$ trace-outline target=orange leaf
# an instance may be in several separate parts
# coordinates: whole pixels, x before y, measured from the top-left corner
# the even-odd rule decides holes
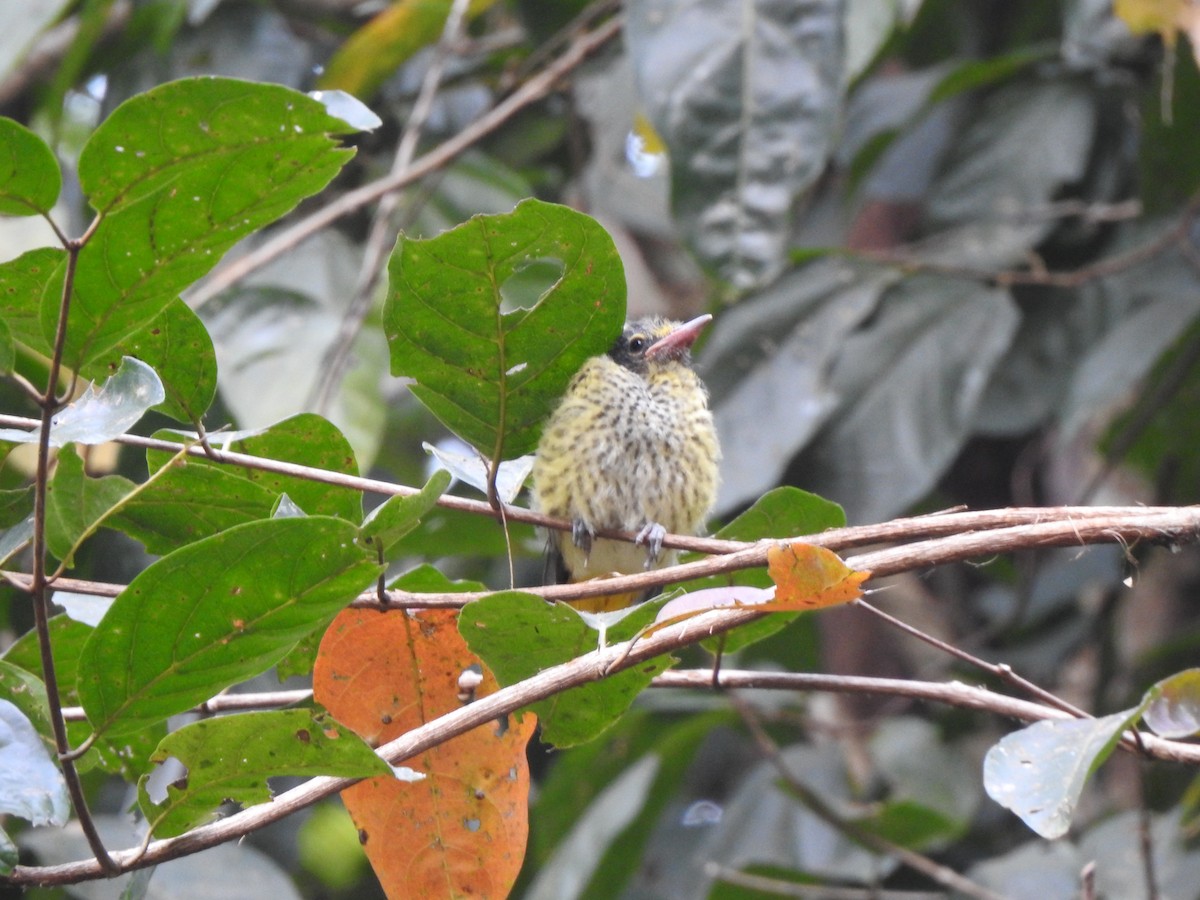
[[[773,547],[768,550],[768,572],[776,587],[775,601],[764,605],[764,609],[798,611],[823,608],[850,602],[862,595],[861,585],[872,573],[851,570],[836,554],[827,549],[799,542]]]
[[[519,721],[508,719],[482,726],[400,764],[416,771],[415,781],[376,776],[341,792],[368,857],[389,898],[505,897],[521,866],[526,843],[529,778],[525,750],[537,720],[526,712]],[[430,610],[413,617],[402,611],[343,610],[323,637],[314,670],[314,697],[339,721],[377,746],[462,705],[460,676],[480,670],[457,630],[454,610]],[[485,670],[474,694],[479,697],[498,689],[494,677]]]

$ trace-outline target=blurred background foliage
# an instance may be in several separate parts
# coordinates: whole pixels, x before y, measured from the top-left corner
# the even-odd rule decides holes
[[[415,152],[434,151],[606,16],[624,15],[624,30],[552,93],[398,195],[383,233],[431,236],[479,212],[506,212],[527,195],[565,203],[595,215],[615,238],[626,265],[630,313],[717,314],[698,361],[711,393],[725,454],[717,527],[776,484],[798,485],[842,504],[852,525],[954,506],[1200,502],[1197,420],[1200,288],[1196,190],[1200,187],[1200,79],[1186,32],[1197,16],[1186,1],[1112,4],[1103,0],[791,0],[787,2],[474,0],[459,37],[437,50],[449,0],[25,0],[0,4],[0,112],[28,124],[55,145],[68,176],[57,220],[79,235],[88,221],[70,165],[91,128],[123,99],[170,79],[205,73],[356,93],[384,120],[331,189],[296,212],[299,217],[390,171],[430,66],[445,66]],[[1008,723],[912,703],[748,693],[734,703],[719,694],[649,693],[615,731],[589,746],[539,759],[531,844],[519,897],[759,897],[765,889],[722,879],[745,867],[774,879],[928,889],[930,883],[828,825],[829,812],[926,853],[1006,896],[1074,897],[1084,863],[1095,859],[1102,897],[1146,897],[1138,834],[1146,807],[1162,896],[1200,897],[1200,855],[1193,845],[1200,784],[1188,770],[1116,758],[1088,790],[1071,838],[1043,843],[982,794],[979,759]],[[1200,557],[1194,549],[1135,547],[1035,553],[893,579],[879,599],[909,623],[1017,671],[1097,714],[1128,706],[1155,679],[1197,660]],[[362,328],[346,326],[372,228],[375,208],[359,209],[223,291],[190,295],[218,350],[220,399],[205,424],[257,428],[306,409],[328,415],[351,440],[364,473],[418,485],[430,467],[421,442],[455,444],[388,372],[375,286]],[[341,808],[331,803],[232,846],[161,868],[149,886],[200,882],[208,896],[365,897],[376,891]],[[729,665],[942,679],[980,675],[849,610],[821,614],[747,650]],[[441,510],[403,544],[406,559],[435,559],[448,574],[505,584],[504,538],[491,522]],[[126,582],[146,562],[137,544],[105,532],[81,553],[77,575]],[[28,220],[0,222],[0,258],[9,259],[54,237]],[[826,806],[818,815],[745,729],[745,715],[762,722],[791,773]],[[86,854],[44,835],[23,845],[47,863]],[[29,628],[25,602],[0,610],[3,643]],[[516,530],[527,583],[540,572],[538,538]],[[95,775],[96,804],[117,814],[128,801]],[[89,461],[140,478],[133,453]],[[5,411],[29,412],[21,393],[2,387]],[[0,475],[6,488],[26,477],[14,461]],[[270,232],[246,240],[229,261],[270,239]],[[108,896],[103,883],[75,889],[79,897]]]

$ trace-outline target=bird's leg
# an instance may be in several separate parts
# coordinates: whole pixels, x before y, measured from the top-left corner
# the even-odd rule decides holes
[[[648,522],[636,535],[635,542],[638,546],[646,546],[647,556],[645,568],[650,569],[660,556],[664,539],[667,533],[666,527],[658,523]]]
[[[572,522],[572,539],[575,546],[582,550],[586,556],[590,553],[595,535],[593,527],[587,522],[581,518],[575,518]]]

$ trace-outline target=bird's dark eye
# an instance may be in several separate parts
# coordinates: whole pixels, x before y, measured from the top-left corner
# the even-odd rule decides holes
[[[646,348],[648,343],[646,337],[642,335],[635,335],[629,339],[629,348],[632,353],[642,353]]]

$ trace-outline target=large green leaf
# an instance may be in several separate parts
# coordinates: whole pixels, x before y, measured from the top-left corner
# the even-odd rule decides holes
[[[84,648],[79,667],[78,692],[93,728],[111,736],[135,732],[187,709],[228,686],[259,673],[283,657],[294,643],[319,627],[378,576],[379,568],[356,543],[358,529],[348,522],[327,517],[266,519],[242,525],[178,550],[147,568],[120,594]]]
[[[49,212],[56,202],[61,186],[61,173],[52,151],[36,134],[11,119],[0,117],[0,215],[25,216]]]
[[[151,759],[159,764],[173,757],[186,767],[186,778],[167,787],[167,798],[160,803],[153,802],[148,789],[149,774],[138,781],[139,806],[157,837],[175,836],[214,817],[222,803],[230,800],[246,805],[265,802],[272,797],[266,780],[271,777],[328,775],[346,777],[362,777],[390,774],[390,766],[365,743],[326,714],[304,709],[244,713],[191,723],[165,737]]]
[[[823,173],[839,123],[843,83],[843,3],[839,0],[815,0],[798,6],[763,2],[714,3],[703,0],[639,0],[631,5],[625,34],[637,76],[640,98],[655,128],[670,150],[674,206],[689,244],[738,290],[761,286],[784,269],[796,201]]]
[[[610,237],[594,220],[568,208],[528,199],[507,215],[479,216],[436,238],[414,241],[401,236],[389,264],[390,287],[384,310],[384,325],[391,352],[392,374],[414,377],[413,393],[453,431],[493,460],[519,456],[535,448],[541,423],[578,368],[590,356],[606,351],[619,334],[625,316],[625,286],[622,265]]]
[[[597,649],[598,633],[586,624],[580,613],[565,604],[552,605],[538,597],[520,592],[504,592],[467,604],[460,617],[459,629],[472,651],[486,663],[502,686],[512,685],[546,669]],[[573,746],[594,739],[616,722],[653,678],[675,662],[669,655],[642,663],[599,681],[575,687],[530,705],[538,716],[543,741],[558,747]],[[653,620],[661,604],[650,600],[607,628],[609,642],[627,641]]]
[[[206,458],[190,457],[181,465],[176,465],[139,494],[108,523],[144,543],[149,552],[165,554],[181,546],[247,522],[271,516],[280,497],[286,493],[306,514],[335,516],[356,523],[362,518],[360,497],[355,491],[312,480],[244,467],[215,463]],[[209,436],[215,445],[228,450],[357,476],[357,466],[348,442],[332,424],[318,415],[307,413],[287,419],[262,432],[222,444],[220,434]],[[166,451],[150,450],[146,453],[149,470],[155,474],[174,457]],[[187,440],[175,432],[163,431],[157,436],[170,440]]]
[[[300,200],[323,189],[354,152],[340,147],[331,136],[356,130],[328,113],[320,102],[284,87],[219,78],[197,78],[168,83],[124,102],[97,128],[80,155],[79,174],[84,193],[104,219],[79,254],[65,362],[76,368],[99,357],[157,317],[185,288],[209,271],[235,242],[291,210]],[[57,323],[57,306],[47,301],[42,310],[42,327],[49,336]]]

